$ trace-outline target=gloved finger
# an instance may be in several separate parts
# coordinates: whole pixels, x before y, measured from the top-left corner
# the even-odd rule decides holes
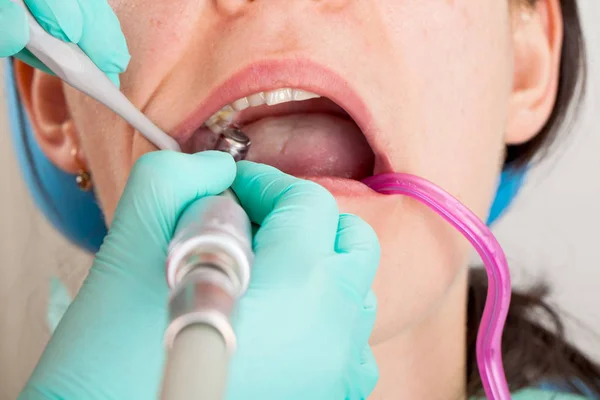
[[[159,249],[147,249],[147,254],[152,256],[154,250],[166,253],[167,245],[171,239],[180,215],[189,204],[202,197],[219,194],[231,186],[235,176],[236,168],[233,158],[227,153],[215,151],[208,151],[191,155],[168,151],[158,151],[145,154],[134,165],[124,192],[117,208],[111,230],[105,241],[111,241],[111,234],[129,235],[132,248],[136,248],[136,242],[141,246],[150,242],[164,245]]]
[[[358,376],[356,377],[359,384],[355,386],[361,391],[354,398],[361,399],[367,398],[374,390],[379,379],[379,371],[375,357],[370,346],[367,344],[364,348],[361,358],[361,363],[356,372]]]
[[[119,88],[120,86],[120,77],[119,73],[108,73],[107,75],[110,80],[115,84],[115,86]]]
[[[311,249],[318,248],[330,251],[335,237],[339,213],[335,199],[326,189],[312,182],[300,179],[284,173],[271,166],[241,160],[238,164],[238,170],[236,178],[232,187],[251,220],[262,226],[255,238],[255,245],[257,254],[262,246],[268,246],[274,242],[280,245],[282,238],[296,246],[300,243],[311,244]]]
[[[361,218],[355,215],[346,213],[339,216],[338,226],[335,247],[336,252],[343,254],[352,254],[363,253],[371,255],[375,258],[379,258],[379,241],[377,235],[371,226]]]
[[[362,300],[362,307],[360,317],[357,321],[356,332],[357,343],[367,345],[373,330],[376,319],[377,307],[377,299],[373,290],[371,288]]]
[[[369,339],[375,322],[376,310],[376,299],[373,291],[369,291],[363,308],[359,317],[355,322],[353,334],[355,338],[353,352],[356,352],[352,358],[353,364],[349,366],[351,369],[351,379],[356,384],[351,387],[355,391],[349,394],[348,398],[365,399],[371,394],[375,387],[379,376],[379,372],[375,357],[369,344]]]
[[[0,0],[0,57],[7,57],[15,55],[23,49],[29,40],[29,30],[25,13],[23,9],[9,0]]]
[[[93,1],[85,0],[74,0],[79,2],[83,17],[83,33],[79,45],[101,70],[110,75],[113,82],[117,82],[114,78],[114,74],[120,74],[126,70],[130,60],[130,56],[125,37],[122,32],[120,23],[117,17],[106,0],[97,0]]]
[[[360,299],[364,299],[367,293],[370,289],[376,273],[380,257],[380,246],[376,233],[370,225],[360,218],[351,214],[342,214],[339,219],[335,247],[337,253],[346,255],[354,260],[353,264],[354,268],[347,268],[346,263],[336,263],[326,268],[333,269],[332,271],[341,282],[356,291]]]
[[[82,36],[83,28],[83,20],[81,11],[77,0],[24,0],[27,6],[35,17],[38,23],[50,34],[66,42],[78,43]]]

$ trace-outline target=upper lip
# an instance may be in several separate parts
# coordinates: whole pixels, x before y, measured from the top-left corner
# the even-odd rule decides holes
[[[263,61],[251,64],[239,70],[221,84],[214,88],[208,96],[202,100],[197,108],[172,132],[172,136],[181,143],[188,139],[209,118],[223,107],[239,99],[256,93],[285,88],[292,88],[305,90],[328,98],[342,108],[355,122],[364,134],[376,157],[380,172],[384,172],[389,169],[381,165],[385,160],[378,142],[378,137],[373,116],[361,98],[351,85],[338,74],[324,66],[309,60],[281,60]]]

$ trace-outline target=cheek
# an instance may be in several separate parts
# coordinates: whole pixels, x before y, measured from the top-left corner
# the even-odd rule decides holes
[[[110,222],[131,168],[132,141],[133,135],[132,128],[119,117],[102,105],[69,87],[65,87],[65,92],[70,113],[78,133],[80,149],[92,176],[95,194],[104,213],[106,221]]]
[[[430,180],[459,199],[482,219],[486,219],[494,193],[503,158],[505,124],[512,85],[512,58],[510,27],[506,1],[455,1],[420,1],[392,2],[384,12],[388,37],[393,45],[387,62],[379,65],[379,75],[386,78],[379,81],[379,91],[371,93],[370,101],[375,105],[379,101],[390,161],[396,171],[411,173]],[[443,303],[469,260],[470,246],[463,237],[438,216],[413,201],[397,198],[393,206],[380,205],[381,211],[344,204],[348,211],[357,213],[371,224],[378,233],[382,248],[382,259],[374,287],[380,304],[373,342],[387,339],[410,326]]]
[[[191,41],[196,37],[203,34],[202,29],[203,24],[201,20],[205,14],[196,0],[159,1],[139,0],[114,0],[110,2],[121,23],[123,31],[128,42],[130,52],[132,57],[127,71],[123,76],[122,89],[135,104],[141,107],[159,86],[161,82],[181,59],[183,54],[188,48]]]
[[[423,176],[444,188],[465,203],[482,218],[486,216],[493,194],[502,159],[504,144],[504,132],[512,83],[512,60],[510,26],[506,1],[456,1],[403,2],[403,5],[390,6],[386,13],[386,24],[394,45],[387,73],[392,87],[389,95],[398,100],[390,103],[386,114],[395,117],[388,120],[389,142],[393,163],[401,170]]]
[[[341,212],[357,214],[372,226],[377,233],[381,248],[380,264],[372,288],[377,296],[378,308],[375,326],[371,339],[371,344],[377,345],[407,331],[440,307],[459,282],[458,278],[469,261],[469,243],[452,227],[436,214],[417,201],[398,195],[392,195],[377,199],[377,207],[370,207],[363,202],[337,198]]]

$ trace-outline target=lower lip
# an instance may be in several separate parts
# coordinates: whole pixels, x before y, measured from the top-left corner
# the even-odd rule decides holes
[[[300,178],[312,181],[324,187],[334,196],[357,197],[363,198],[366,196],[371,196],[376,197],[381,195],[374,191],[364,184],[362,182],[350,179],[331,177],[316,176],[316,177],[307,176]]]

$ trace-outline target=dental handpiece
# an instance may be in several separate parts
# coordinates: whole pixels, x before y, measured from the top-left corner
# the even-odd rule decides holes
[[[228,361],[236,346],[236,339],[230,320],[236,301],[247,290],[253,260],[251,222],[231,190],[220,196],[207,197],[196,201],[185,210],[178,223],[175,235],[169,247],[166,270],[168,284],[171,289],[169,304],[169,324],[164,337],[168,353],[166,370],[164,375],[161,398],[165,400],[201,399],[206,400],[219,400],[223,398],[227,374]],[[215,149],[230,153],[237,162],[245,157],[251,141],[238,129],[227,129],[221,134]]]
[[[10,0],[15,4],[20,5],[24,10],[27,16],[30,33],[30,37],[26,48],[50,69],[56,75],[68,84],[103,104],[120,116],[157,147],[162,150],[169,150],[180,151],[180,146],[175,140],[160,129],[130,102],[127,98],[81,49],[77,44],[67,43],[47,33],[38,23],[22,0]]]

